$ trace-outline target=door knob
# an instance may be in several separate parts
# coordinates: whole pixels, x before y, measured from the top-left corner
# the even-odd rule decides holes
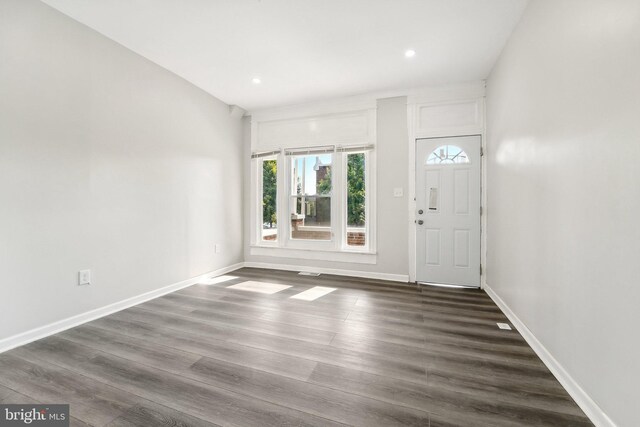
[[[421,208],[418,212],[418,214],[423,214],[424,212]]]
[[[421,225],[425,222],[422,220],[418,220],[418,224]]]

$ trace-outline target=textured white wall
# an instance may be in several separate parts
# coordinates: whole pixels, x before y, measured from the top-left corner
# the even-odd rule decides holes
[[[597,404],[620,426],[640,426],[640,417],[636,405],[640,397],[636,379],[640,377],[640,342],[636,328],[640,325],[640,166],[640,2],[633,0],[533,0],[488,79],[487,107],[488,133],[488,251],[487,282]]]
[[[33,0],[2,0],[0,8],[0,339],[242,261],[242,227],[241,223],[242,183],[241,164],[242,139],[241,120],[229,117],[228,106],[167,71],[41,3]],[[79,269],[92,269],[93,285],[84,287],[76,286]],[[214,243],[222,244],[222,253],[214,254]]]

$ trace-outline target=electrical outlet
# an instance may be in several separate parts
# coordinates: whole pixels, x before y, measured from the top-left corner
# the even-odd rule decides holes
[[[89,270],[80,270],[78,274],[78,285],[90,285],[91,283],[91,271]]]
[[[216,254],[222,253],[222,245],[220,244],[215,244],[215,245],[214,249]]]
[[[399,187],[400,188],[394,188],[393,191],[393,196],[396,197],[403,197],[403,188]]]

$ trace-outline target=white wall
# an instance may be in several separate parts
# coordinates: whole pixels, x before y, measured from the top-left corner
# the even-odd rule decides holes
[[[297,267],[302,266],[313,268],[336,269],[407,276],[408,272],[408,235],[407,228],[408,215],[407,192],[408,187],[407,108],[407,98],[403,96],[377,100],[376,133],[376,166],[377,236],[377,261],[375,265],[344,262],[309,260],[302,260],[249,254],[249,228],[245,228],[245,239],[246,243],[245,260],[251,263],[265,263]],[[249,158],[250,148],[250,130],[248,119],[246,119],[245,130],[245,146],[247,150],[245,164],[245,193],[250,194],[250,162]],[[247,195],[245,199],[245,223],[250,225],[251,217],[249,213],[250,199]],[[397,186],[405,189],[404,197],[393,197],[393,190]]]
[[[0,8],[0,339],[242,261],[242,230],[240,214],[242,201],[242,121],[229,117],[228,106],[176,76],[36,0],[2,0]],[[77,287],[77,271],[91,268],[94,280],[91,286]],[[222,253],[214,254],[214,243],[222,244]]]
[[[488,163],[488,251],[487,284],[499,295],[576,382],[618,426],[640,426],[637,404],[640,397],[637,381],[640,376],[640,341],[637,334],[640,323],[640,58],[640,2],[629,0],[533,0],[490,76],[487,95]]]

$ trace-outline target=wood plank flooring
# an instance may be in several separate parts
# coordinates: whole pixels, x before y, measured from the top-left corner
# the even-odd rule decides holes
[[[0,355],[0,403],[69,403],[74,426],[322,426],[343,425],[366,426],[591,426],[590,422],[517,332],[497,329],[496,322],[509,322],[483,291],[425,287],[328,275],[306,277],[290,272],[244,268],[229,274],[237,278],[211,285],[196,285],[4,353]],[[292,286],[270,295],[226,288],[249,280]],[[317,286],[333,287],[334,291],[310,302],[289,297]]]

